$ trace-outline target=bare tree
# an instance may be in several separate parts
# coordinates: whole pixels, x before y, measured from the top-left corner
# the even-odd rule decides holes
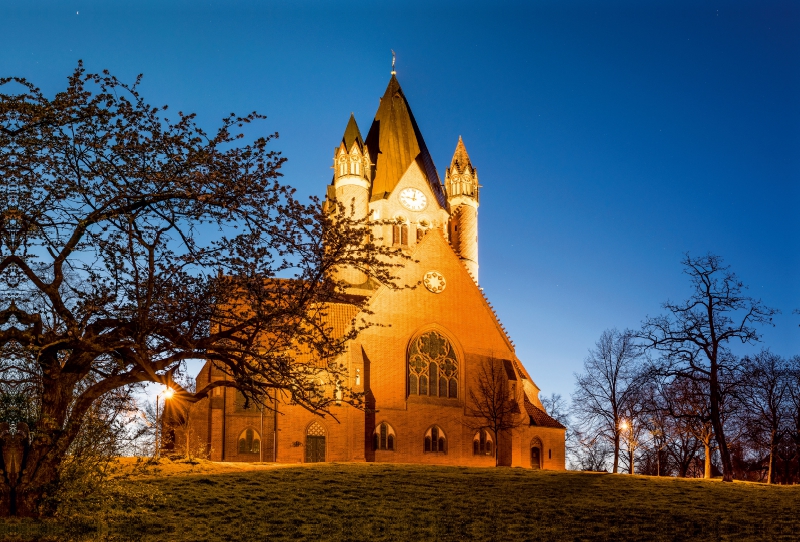
[[[216,386],[234,386],[254,400],[277,388],[308,410],[325,413],[336,399],[320,391],[317,381],[346,382],[345,368],[334,361],[363,325],[353,325],[349,333],[334,335],[324,315],[329,302],[343,299],[345,285],[334,272],[344,266],[357,268],[382,284],[392,285],[395,252],[372,243],[366,235],[369,224],[324,210],[318,201],[299,202],[290,188],[278,182],[283,158],[267,149],[271,135],[243,144],[240,128],[264,118],[258,114],[225,117],[216,133],[208,134],[195,123],[194,116],[178,112],[169,120],[166,109],[149,106],[139,94],[138,84],[127,85],[108,74],[87,74],[80,66],[69,79],[66,89],[50,99],[24,78],[0,78],[0,298],[0,391],[29,394],[37,408],[33,424],[9,424],[0,437],[1,458],[15,458],[0,465],[0,515],[37,516],[45,489],[58,482],[58,471],[95,403],[108,393],[140,382],[172,383],[172,377],[187,359],[207,359],[230,376],[193,392],[178,388],[177,398],[196,402]],[[346,401],[359,404],[360,396],[342,389]],[[352,296],[347,302],[362,307]]]
[[[521,415],[520,406],[515,396],[516,391],[510,382],[516,379],[513,368],[506,361],[491,357],[480,363],[474,383],[469,392],[471,403],[472,414],[478,421],[474,422],[468,421],[464,423],[473,430],[489,430],[495,439],[494,454],[496,467],[498,466],[501,441],[508,432],[523,425],[525,419]]]
[[[663,407],[674,421],[675,430],[680,434],[681,441],[684,445],[683,454],[681,458],[681,465],[687,465],[686,461],[690,461],[695,454],[688,453],[692,448],[692,441],[702,446],[704,451],[704,464],[703,477],[710,480],[712,476],[712,460],[714,449],[714,433],[711,421],[708,397],[701,382],[687,379],[670,379],[662,388]]]
[[[746,288],[719,256],[709,254],[701,257],[686,256],[683,261],[684,271],[688,276],[693,290],[689,298],[683,303],[665,302],[663,308],[667,311],[664,315],[646,319],[638,336],[644,346],[662,356],[664,373],[702,383],[705,387],[704,394],[708,398],[711,422],[720,453],[725,481],[733,481],[733,467],[724,431],[722,410],[723,390],[720,374],[726,370],[726,361],[734,359],[729,350],[729,342],[734,341],[753,344],[761,340],[755,325],[769,324],[777,310],[766,307],[762,302],[744,294]]]
[[[620,424],[625,417],[633,416],[637,399],[640,363],[633,332],[626,330],[622,332],[614,329],[604,331],[584,362],[584,373],[576,375],[576,388],[572,398],[573,409],[583,434],[596,434],[608,441],[613,450],[612,472],[618,472],[619,464],[621,433]]]
[[[788,376],[789,419],[788,424],[789,441],[793,444],[794,452],[793,457],[795,468],[794,476],[788,474],[784,476],[787,481],[792,479],[795,483],[800,482],[800,355],[792,357],[789,361]],[[787,452],[786,466],[788,471],[788,465],[791,461]]]
[[[580,470],[596,472],[607,472],[607,465],[609,457],[613,455],[613,450],[606,440],[601,438],[596,435],[586,435],[576,431],[575,434],[576,445],[572,460],[569,467],[574,470]]]
[[[784,435],[789,417],[789,368],[785,360],[779,356],[765,350],[753,356],[744,358],[743,379],[745,383],[737,395],[742,405],[741,416],[749,439],[758,448],[767,452],[767,471],[766,478],[768,485],[775,482],[775,461],[776,451]]]

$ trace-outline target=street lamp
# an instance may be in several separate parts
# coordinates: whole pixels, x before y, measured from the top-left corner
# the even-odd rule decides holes
[[[175,392],[171,387],[167,387],[159,393],[156,397],[156,420],[155,456],[156,460],[160,459],[160,442],[161,425],[159,422],[159,401],[161,396],[164,395],[165,402],[173,397]]]
[[[620,431],[628,433],[628,443],[630,474],[634,474],[634,451],[633,428],[633,423],[625,419],[622,419],[619,425]]]

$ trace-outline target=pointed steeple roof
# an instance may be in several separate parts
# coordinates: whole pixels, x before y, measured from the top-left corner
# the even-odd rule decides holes
[[[375,176],[373,180],[371,199],[373,201],[388,197],[412,162],[416,160],[426,176],[433,193],[442,207],[446,207],[446,200],[438,174],[404,94],[394,73],[388,85],[366,139],[371,161],[375,166]]]
[[[455,168],[459,173],[463,173],[468,165],[471,171],[474,170],[462,139],[460,135],[459,138],[456,149],[451,162],[450,169]]]
[[[364,143],[355,119],[352,112],[344,133],[342,141],[344,144],[348,152],[352,149],[353,144],[357,142],[360,150],[363,150]]]

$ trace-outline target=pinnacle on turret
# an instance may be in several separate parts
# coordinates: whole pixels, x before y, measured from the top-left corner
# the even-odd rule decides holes
[[[365,182],[369,180],[371,171],[371,164],[368,150],[363,140],[353,113],[350,117],[341,141],[339,145],[335,150],[334,161],[334,182],[345,177],[355,176],[365,180]]]
[[[359,150],[363,152],[364,143],[354,116],[352,112],[344,133],[342,141],[348,153],[351,151],[354,143],[358,145]]]
[[[472,170],[472,165],[461,136],[459,137],[455,152],[452,159],[450,169],[456,168],[454,170],[460,173],[464,173],[466,168],[469,167],[470,171]]]
[[[446,171],[445,178],[445,184],[449,199],[458,196],[467,196],[477,200],[479,189],[477,171],[472,165],[461,136],[459,138],[450,166]]]

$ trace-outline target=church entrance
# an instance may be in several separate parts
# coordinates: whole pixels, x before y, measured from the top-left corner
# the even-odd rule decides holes
[[[326,441],[325,430],[319,423],[315,421],[307,428],[306,445],[306,462],[309,463],[324,462],[326,453]]]
[[[537,470],[541,468],[540,447],[531,447],[531,469]]]

